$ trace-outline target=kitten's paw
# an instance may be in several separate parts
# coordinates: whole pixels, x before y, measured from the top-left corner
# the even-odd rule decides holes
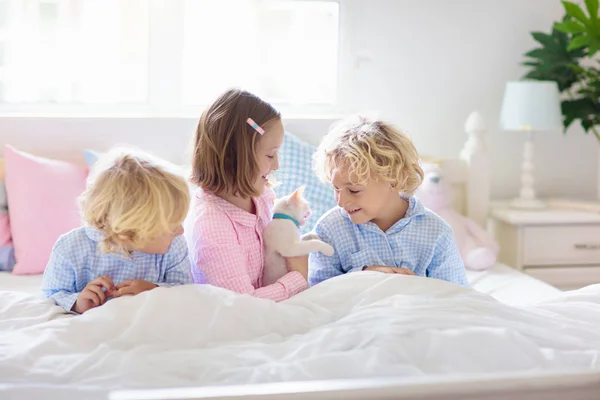
[[[334,248],[328,244],[327,243],[323,243],[321,251],[323,254],[329,257],[333,256],[334,254]]]
[[[320,239],[318,235],[317,234],[313,232],[310,232],[304,235],[303,235],[301,239],[304,241],[311,240],[318,240]]]

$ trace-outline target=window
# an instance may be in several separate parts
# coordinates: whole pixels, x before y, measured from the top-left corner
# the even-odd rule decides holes
[[[187,0],[185,4],[183,72],[183,104],[202,104],[226,87],[232,85],[245,86],[275,103],[302,104],[329,104],[335,101],[338,49],[338,4],[333,2],[296,1],[290,0],[253,1],[233,0],[207,1]]]
[[[171,113],[206,105],[219,93],[228,87],[239,86],[255,92],[275,104],[296,107],[333,107],[337,101],[339,6],[338,1],[288,0],[0,0],[0,111],[8,106],[37,106],[58,105],[66,107],[87,106],[92,110],[111,105],[114,109]]]
[[[147,97],[149,10],[147,0],[0,0],[0,81],[1,87],[0,100],[9,103],[112,103],[145,102]]]

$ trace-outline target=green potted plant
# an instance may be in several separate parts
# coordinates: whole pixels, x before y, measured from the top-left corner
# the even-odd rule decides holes
[[[531,32],[532,36],[541,46],[530,51],[524,55],[529,59],[522,64],[531,68],[523,78],[537,80],[548,80],[557,82],[562,97],[561,106],[563,117],[564,133],[574,121],[579,121],[585,133],[593,132],[596,137],[600,142],[600,65],[596,56],[600,49],[600,35],[599,0],[585,0],[585,7],[568,1],[562,1],[565,11],[565,16],[561,22],[555,23],[550,34],[539,32]]]

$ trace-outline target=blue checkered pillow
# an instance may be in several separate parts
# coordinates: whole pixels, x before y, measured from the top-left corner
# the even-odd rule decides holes
[[[289,132],[285,132],[284,141],[279,153],[279,169],[275,175],[280,185],[274,188],[275,194],[279,197],[289,194],[302,185],[306,185],[304,194],[310,205],[312,212],[305,225],[301,228],[301,232],[305,233],[310,231],[318,219],[328,210],[337,205],[334,197],[332,188],[329,184],[325,184],[320,181],[315,174],[312,168],[312,156],[316,149],[313,145],[303,141]]]

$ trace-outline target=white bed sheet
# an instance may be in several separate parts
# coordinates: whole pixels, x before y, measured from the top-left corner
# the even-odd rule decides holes
[[[552,298],[560,294],[560,291],[534,278],[528,276],[514,269],[498,263],[492,268],[486,271],[467,271],[469,281],[476,290],[487,294],[505,303],[517,305],[525,305]],[[0,397],[4,399],[38,398],[43,392],[43,397],[49,400],[60,399],[105,399],[109,389],[94,385],[96,378],[91,375],[73,387],[71,379],[64,379],[65,375],[59,374],[52,379],[44,379],[43,374],[36,379],[29,379],[25,382],[18,378],[4,385],[0,383]],[[28,301],[21,310],[26,318],[21,318],[18,311],[14,315],[19,322],[15,325],[11,323],[13,329],[25,328],[22,332],[31,335],[35,325],[51,319],[63,319],[60,314],[56,314],[56,309],[49,306],[47,301]],[[43,275],[23,276],[17,276],[6,273],[0,273],[0,292],[4,290],[15,291],[41,296],[39,290]],[[65,359],[73,358],[74,354],[55,355]],[[147,374],[150,376],[154,375],[151,370],[135,378],[145,380],[142,376]],[[38,335],[32,334],[37,338],[47,334],[47,330],[41,330]],[[232,383],[231,381],[220,382],[203,382],[207,384]],[[172,386],[187,385],[183,382],[172,382]],[[84,365],[95,362],[88,360],[79,360]],[[9,371],[13,370],[16,364],[8,364]],[[0,341],[5,331],[4,329],[0,329]],[[103,319],[107,321],[113,317],[108,315]],[[76,332],[73,337],[74,341],[78,342]],[[12,296],[6,297],[0,293],[5,301]],[[224,296],[223,300],[227,303],[227,299],[230,296]],[[21,324],[32,325],[28,329]],[[84,317],[75,319],[83,322]],[[24,368],[23,373],[32,368]],[[18,295],[12,298],[13,300],[18,299]],[[35,352],[35,345],[30,349]],[[152,307],[141,307],[147,310]],[[136,325],[135,318],[131,322]],[[112,341],[119,340],[115,336]],[[3,369],[0,361],[0,371]],[[98,380],[104,380],[99,375]],[[218,317],[215,313],[213,320]],[[137,313],[130,313],[132,317]],[[139,387],[139,380],[137,385],[133,385]],[[150,387],[155,385],[144,385]],[[108,343],[112,342],[109,338]],[[56,324],[60,324],[57,320]]]
[[[503,264],[497,263],[488,270],[480,271],[467,271],[467,278],[472,287],[478,291],[489,295],[502,302],[513,305],[526,305],[550,299],[561,293],[562,291],[544,282]]]
[[[134,297],[116,299],[81,316],[66,315],[49,302],[16,292],[0,292],[0,376],[7,385],[69,385],[107,390],[123,389],[264,383],[270,382],[392,377],[408,382],[425,377],[469,377],[506,372],[553,372],[600,369],[600,338],[596,330],[600,323],[600,285],[558,295],[552,300],[532,306],[511,307],[473,290],[438,280],[407,276],[361,272],[331,279],[285,302],[276,303],[234,293],[207,285],[193,285],[171,288],[159,288]]]
[[[508,304],[519,305],[531,304],[535,302],[545,300],[553,297],[562,291],[554,287],[508,266],[498,263],[488,270],[482,271],[467,271],[467,277],[473,288]],[[34,294],[39,294],[43,275],[15,275],[5,272],[0,272],[0,290],[16,291]]]
[[[43,275],[14,275],[8,272],[2,271],[0,274],[0,291],[14,291],[35,294],[40,294],[40,289],[43,277]]]

